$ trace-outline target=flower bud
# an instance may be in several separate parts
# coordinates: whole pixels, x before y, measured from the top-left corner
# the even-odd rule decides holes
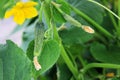
[[[95,33],[95,31],[89,26],[84,26],[83,24],[82,28],[83,30],[89,33]]]
[[[33,61],[35,68],[37,71],[41,69],[41,66],[38,61],[37,56],[34,56]]]

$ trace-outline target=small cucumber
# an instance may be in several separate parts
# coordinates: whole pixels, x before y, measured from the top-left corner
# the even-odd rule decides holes
[[[34,49],[34,56],[40,56],[42,49],[44,38],[44,24],[41,22],[37,22],[35,28],[35,38],[34,42],[35,40]]]

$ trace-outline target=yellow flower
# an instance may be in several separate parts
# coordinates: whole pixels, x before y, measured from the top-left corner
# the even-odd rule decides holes
[[[29,1],[31,2],[24,2],[26,3],[22,2],[18,2],[14,7],[13,5],[13,8],[7,11],[6,10],[5,17],[6,18],[8,18],[12,16],[14,17],[14,21],[19,24],[24,24],[22,23],[26,20],[24,19],[29,19],[34,17],[38,15],[38,13],[36,9],[33,7],[37,5],[37,3],[35,2]]]

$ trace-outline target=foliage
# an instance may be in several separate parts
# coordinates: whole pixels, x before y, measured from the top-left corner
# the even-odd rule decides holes
[[[32,0],[38,3],[35,10],[37,10],[36,15],[39,14],[36,17],[25,21],[22,25],[18,25],[15,29],[12,34],[13,34],[23,28],[24,28],[23,37],[22,35],[23,40],[22,45],[19,47],[13,42],[9,40],[6,41],[6,44],[0,44],[0,80],[32,80],[30,79],[37,80],[119,80],[120,76],[120,19],[120,0]],[[5,12],[13,7],[16,3],[20,2],[17,0],[3,0],[0,4],[0,18],[4,18]],[[106,75],[109,73],[114,73],[111,75]],[[27,15],[30,12],[28,11]],[[31,11],[31,15],[33,15],[32,13]],[[38,67],[39,69],[35,68]],[[19,7],[18,12],[20,8]]]

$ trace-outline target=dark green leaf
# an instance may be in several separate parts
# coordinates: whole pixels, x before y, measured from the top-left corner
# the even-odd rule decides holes
[[[88,1],[88,0],[76,0],[75,3],[74,3],[74,0],[71,1],[72,3],[71,4],[73,4],[75,8],[75,7],[87,15],[88,16],[98,23],[101,24],[103,20],[105,13],[104,9],[97,5]],[[80,17],[76,17],[76,18],[80,18]],[[77,14],[76,16],[78,16]],[[80,20],[78,19],[80,21]],[[72,1],[73,1],[73,2]],[[74,3],[74,4],[73,3]]]
[[[69,70],[65,64],[66,63],[62,64],[59,64],[58,69],[57,68],[58,72],[57,76],[58,74],[58,80],[70,80],[70,79],[72,75]]]
[[[93,35],[88,33],[84,31],[80,28],[73,27],[75,28],[71,28],[70,30],[64,30],[59,32],[60,36],[62,39],[63,43],[70,44],[74,44],[77,43],[75,44],[80,43],[84,43],[88,41],[93,38]]]
[[[97,43],[93,43],[90,50],[91,50],[91,52],[94,58],[99,61],[107,63],[120,64],[120,48],[119,48],[116,46],[112,46],[108,48],[104,47],[106,46],[102,44],[95,42]]]

